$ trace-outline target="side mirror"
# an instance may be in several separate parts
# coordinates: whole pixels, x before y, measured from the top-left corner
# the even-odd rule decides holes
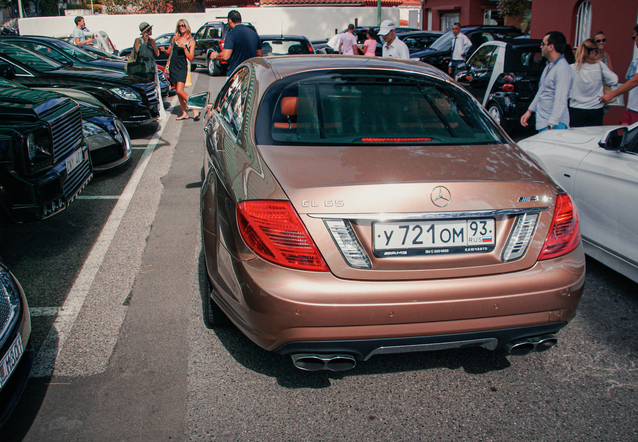
[[[628,127],[621,127],[612,130],[608,132],[606,136],[598,143],[600,147],[604,148],[606,150],[619,150],[624,146],[625,142],[628,132]]]
[[[0,63],[0,76],[8,80],[13,80],[16,76],[16,72],[14,66],[9,64],[2,63],[1,65]]]
[[[209,99],[210,92],[203,92],[199,93],[190,95],[187,101],[187,106],[189,110],[197,109],[199,110],[206,109]]]

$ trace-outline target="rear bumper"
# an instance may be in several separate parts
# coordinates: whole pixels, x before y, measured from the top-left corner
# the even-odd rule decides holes
[[[225,261],[229,264],[219,273],[208,272],[216,288],[213,299],[246,336],[264,349],[286,354],[299,349],[318,346],[327,351],[338,351],[346,342],[351,352],[365,358],[371,344],[367,341],[392,342],[436,343],[439,337],[475,333],[493,334],[498,341],[497,349],[510,337],[505,330],[548,325],[560,329],[573,317],[583,291],[585,276],[585,259],[582,245],[571,253],[556,259],[538,262],[531,268],[523,271],[477,277],[404,281],[355,281],[339,279],[328,273],[296,271],[275,266],[258,259],[237,262],[228,256],[218,256],[218,268]],[[214,247],[215,242],[204,232],[206,247]]]
[[[481,347],[490,350],[497,350],[510,342],[530,337],[556,333],[568,323],[565,322],[557,322],[549,324],[534,326],[493,330],[478,332],[395,338],[365,339],[345,341],[300,341],[287,343],[273,351],[281,355],[302,354],[348,354],[354,356],[356,360],[365,361],[376,355],[431,351],[462,348]]]

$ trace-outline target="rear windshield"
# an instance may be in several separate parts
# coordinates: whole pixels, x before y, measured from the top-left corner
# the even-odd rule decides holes
[[[542,57],[541,48],[538,46],[525,46],[521,47],[511,47],[506,51],[504,71],[533,72],[542,73],[546,63],[546,59]]]
[[[269,39],[262,39],[262,46],[263,56],[281,55],[298,54],[310,54],[312,53],[307,43],[299,40]]]
[[[277,82],[267,92],[259,109],[256,134],[258,144],[299,144],[303,145],[326,144],[395,144],[404,145],[497,144],[505,142],[498,129],[471,96],[457,86],[429,76],[396,72],[367,70],[363,72],[350,71],[346,72],[316,73]]]

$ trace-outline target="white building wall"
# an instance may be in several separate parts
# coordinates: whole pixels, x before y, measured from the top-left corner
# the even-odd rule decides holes
[[[240,11],[243,21],[253,23],[260,34],[280,34],[302,35],[312,40],[322,40],[335,35],[335,29],[341,31],[357,19],[359,26],[375,26],[377,22],[377,9],[372,7],[276,7],[225,8],[207,9],[205,13],[165,14],[100,15],[85,16],[86,27],[91,31],[106,31],[118,50],[132,46],[135,38],[139,36],[139,24],[145,21],[153,25],[153,32],[155,36],[174,31],[178,19],[188,20],[194,34],[203,23],[227,16],[229,10],[236,9]],[[55,36],[70,35],[75,27],[74,16],[62,16],[58,17],[31,17],[18,20],[20,35],[38,35]],[[399,8],[382,8],[381,20],[391,19],[398,25],[400,17]]]

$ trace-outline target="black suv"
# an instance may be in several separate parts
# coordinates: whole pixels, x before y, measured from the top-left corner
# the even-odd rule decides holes
[[[485,42],[495,40],[512,39],[522,35],[521,29],[511,26],[483,25],[474,25],[472,26],[461,26],[461,32],[469,38],[472,43],[472,47],[468,50],[467,57],[471,56],[475,50]],[[420,61],[427,63],[436,67],[447,73],[452,51],[453,37],[452,29],[444,34],[420,55]]]
[[[209,59],[209,55],[212,51],[221,52],[226,35],[231,29],[227,22],[219,21],[210,21],[200,27],[193,37],[196,43],[194,57],[192,64],[192,70],[201,67],[206,67],[211,75],[225,75],[227,67],[227,61],[213,60]],[[242,22],[241,24],[247,26],[251,29],[256,32],[256,29],[250,23]]]
[[[83,135],[82,117],[79,105],[68,97],[46,91],[22,88],[0,78],[0,209],[9,220],[19,222],[46,218],[67,207],[92,177],[93,172],[89,156],[89,151]],[[11,68],[0,64],[0,72]]]

